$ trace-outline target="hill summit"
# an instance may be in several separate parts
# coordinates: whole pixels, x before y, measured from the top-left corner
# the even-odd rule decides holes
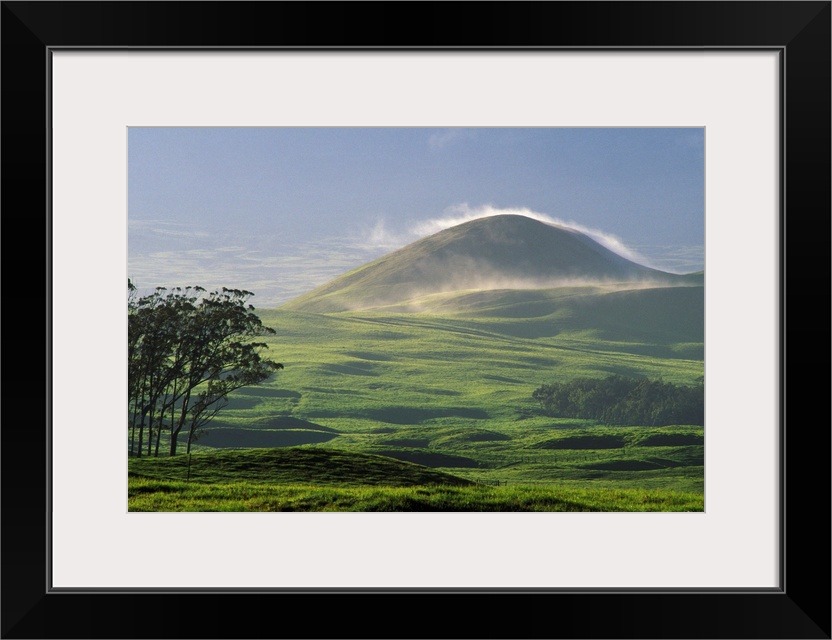
[[[545,223],[520,215],[497,215],[473,220],[435,233],[355,269],[285,304],[284,309],[324,313],[399,304],[432,294],[478,290],[517,289],[539,289],[580,284],[637,282],[668,286],[690,284],[688,276],[681,276],[642,266],[615,253],[585,234],[570,228]]]

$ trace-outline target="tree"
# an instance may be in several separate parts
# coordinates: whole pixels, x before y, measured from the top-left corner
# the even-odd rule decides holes
[[[150,295],[139,297],[133,283],[128,279],[128,419],[131,455],[142,455],[145,431],[147,435],[147,455],[158,454],[163,430],[169,431],[169,454],[176,455],[179,435],[184,431],[187,435],[187,450],[199,432],[227,403],[227,395],[237,389],[263,381],[284,365],[262,357],[261,351],[268,348],[265,343],[252,341],[257,337],[276,333],[273,329],[263,326],[252,305],[246,303],[253,293],[243,290],[223,288],[208,294],[200,287],[176,288],[170,291],[159,287]]]
[[[532,397],[539,402],[544,413],[550,416],[599,420],[606,424],[658,426],[673,424],[704,425],[704,378],[699,378],[694,386],[679,385],[645,378],[629,378],[613,375],[603,379],[580,378],[562,383],[545,384],[532,392]]]

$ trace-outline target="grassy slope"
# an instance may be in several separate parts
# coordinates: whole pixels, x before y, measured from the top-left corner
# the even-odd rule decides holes
[[[222,450],[193,454],[190,466],[190,480],[186,481],[187,457],[131,459],[129,463],[128,506],[130,511],[578,511],[701,511],[704,505],[701,493],[644,488],[580,487],[516,484],[509,486],[485,486],[420,466],[377,456],[302,448],[256,450]]]
[[[633,281],[652,281],[677,284],[689,283],[689,278],[644,267],[617,255],[583,234],[516,215],[502,215],[470,221],[421,239],[334,279],[284,305],[287,310],[326,313],[404,302],[424,294],[473,288],[485,289],[497,286],[542,286],[542,282],[574,280]]]
[[[623,489],[577,489],[549,487],[486,487],[478,485],[467,487],[433,485],[413,487],[337,487],[301,485],[274,485],[245,483],[220,483],[204,484],[131,478],[129,490],[129,511],[180,511],[283,512],[287,511],[434,512],[525,512],[532,511],[583,512],[666,511],[679,512],[704,510],[701,494]]]
[[[443,313],[396,313],[384,310],[323,315],[282,310],[260,311],[265,323],[276,329],[269,355],[287,366],[266,384],[238,391],[198,444],[197,450],[215,446],[266,447],[306,445],[313,449],[380,455],[414,463],[473,480],[514,484],[557,484],[562,487],[610,486],[702,493],[704,452],[701,428],[602,427],[586,421],[553,419],[542,416],[530,395],[541,383],[611,374],[660,376],[674,383],[692,382],[703,375],[701,323],[701,288],[655,289],[628,292],[585,287],[537,291],[471,292],[457,297],[453,307],[447,295],[428,301]],[[603,438],[612,434],[622,446],[593,446],[586,436]],[[663,434],[667,439],[648,447],[649,436]],[[551,444],[561,438],[570,444]]]
[[[189,465],[186,457],[129,459],[129,472],[132,477],[174,480],[185,480],[189,472],[191,481],[201,483],[217,483],[240,482],[285,484],[315,484],[341,486],[357,485],[394,486],[410,486],[431,484],[460,485],[470,484],[470,481],[414,464],[372,455],[300,448],[250,450],[222,450],[192,454]]]

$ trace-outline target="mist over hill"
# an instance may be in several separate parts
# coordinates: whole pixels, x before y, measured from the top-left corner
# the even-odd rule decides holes
[[[702,285],[703,273],[678,275],[643,266],[614,253],[587,235],[573,229],[549,224],[520,215],[498,215],[473,220],[426,237],[355,269],[283,305],[284,309],[322,313],[354,310],[412,303],[441,293],[506,290],[535,290],[571,286],[627,284],[627,288]]]

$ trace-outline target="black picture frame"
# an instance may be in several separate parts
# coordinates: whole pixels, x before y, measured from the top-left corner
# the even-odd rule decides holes
[[[590,638],[830,638],[830,415],[828,402],[830,301],[830,2],[540,2],[536,3],[44,2],[2,2],[2,207],[5,230],[2,256],[5,352],[2,367],[2,538],[1,542],[2,638],[250,638],[254,637],[363,638],[417,637]],[[763,49],[779,51],[783,84],[781,96],[781,328],[781,584],[775,590],[713,590],[407,591],[205,592],[53,592],[48,580],[50,379],[49,373],[50,299],[49,83],[50,51],[66,47],[95,49],[154,48],[212,49],[217,48],[462,48],[471,50],[544,48],[667,49]]]

